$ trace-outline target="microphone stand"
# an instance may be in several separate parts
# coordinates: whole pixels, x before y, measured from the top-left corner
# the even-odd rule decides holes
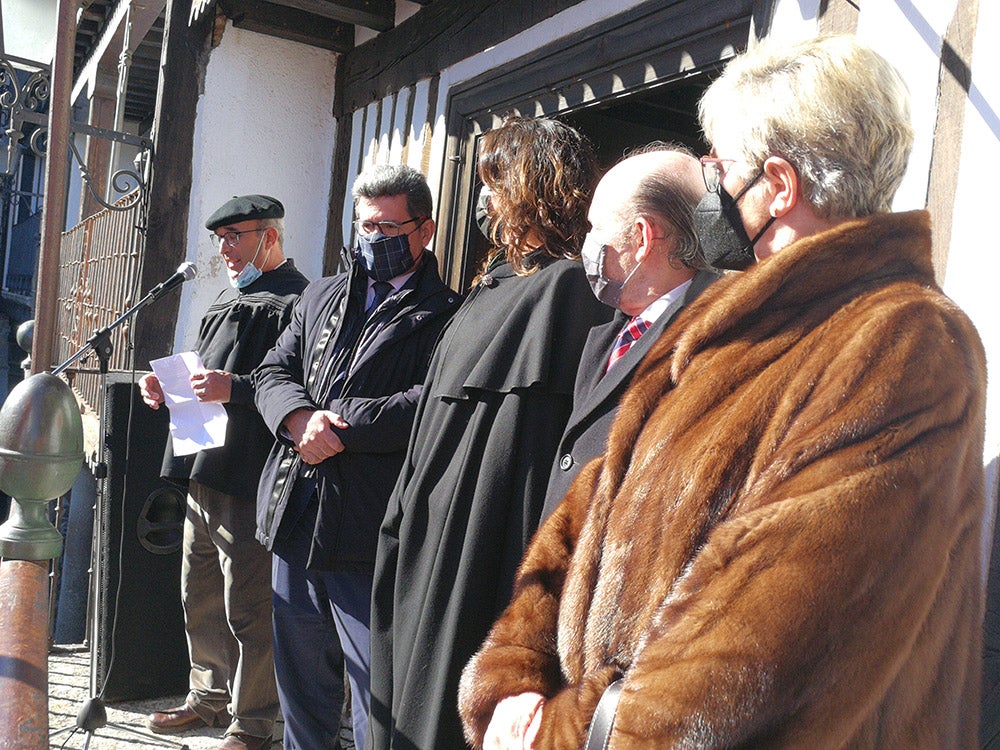
[[[108,520],[106,516],[107,496],[107,466],[105,460],[105,432],[107,401],[107,379],[113,348],[111,333],[143,308],[155,301],[172,289],[161,284],[153,289],[109,325],[96,331],[87,342],[67,359],[52,370],[52,375],[58,375],[92,351],[97,355],[99,365],[97,458],[92,471],[97,481],[92,538],[87,634],[90,644],[90,698],[84,702],[77,716],[76,725],[72,730],[81,729],[87,733],[83,750],[87,750],[96,731],[107,725],[107,715],[98,674],[98,630],[102,603],[101,598],[105,564],[105,549]],[[154,739],[159,744],[168,744],[161,738],[151,738],[140,732],[130,729],[147,740]]]
[[[58,375],[91,351],[95,352],[103,368],[102,375],[107,376],[108,363],[113,349],[110,339],[110,333],[143,308],[160,298],[172,288],[165,288],[162,284],[155,287],[134,305],[127,310],[109,325],[96,331],[87,342],[67,359],[52,370],[52,375]]]

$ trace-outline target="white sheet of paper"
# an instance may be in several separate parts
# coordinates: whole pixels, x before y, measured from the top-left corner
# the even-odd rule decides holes
[[[198,401],[190,384],[190,377],[193,373],[205,369],[197,352],[190,351],[159,359],[152,360],[150,364],[160,383],[170,415],[170,430],[174,455],[179,456],[192,454],[207,448],[224,446],[228,418],[225,408],[221,403],[203,403]]]

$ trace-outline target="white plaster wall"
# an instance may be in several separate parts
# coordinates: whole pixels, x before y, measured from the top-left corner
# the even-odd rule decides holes
[[[1000,451],[1000,321],[997,286],[1000,275],[1000,242],[995,220],[996,169],[1000,162],[1000,79],[995,72],[1000,69],[1000,47],[996,42],[1000,27],[1000,2],[981,2],[972,59],[972,85],[966,103],[960,170],[955,202],[945,290],[969,315],[975,324],[986,348],[990,381],[988,391],[986,451],[987,477],[995,502]],[[937,0],[922,0],[921,5],[933,5]]]
[[[3,48],[7,54],[45,64],[50,64],[54,55],[57,20],[57,0],[3,0]]]
[[[769,36],[778,39],[786,40],[790,43],[811,38],[816,35],[820,0],[777,0],[772,17]]]
[[[886,0],[865,3],[859,16],[858,37],[894,64],[900,72],[910,91],[911,118],[915,129],[915,138],[907,172],[894,200],[893,209],[899,211],[924,208],[926,204],[938,102],[938,79],[943,38],[957,5],[957,0],[923,0],[897,3]]]
[[[209,238],[203,221],[234,194],[264,193],[280,199],[286,208],[285,251],[307,277],[314,280],[321,276],[323,247],[325,241],[335,127],[332,111],[335,59],[332,52],[238,29],[228,23],[220,45],[213,50],[207,67],[204,91],[198,103],[194,137],[193,172],[186,259],[198,265],[198,279],[183,285],[174,348],[176,352],[192,349],[201,315],[228,281],[224,265]]]

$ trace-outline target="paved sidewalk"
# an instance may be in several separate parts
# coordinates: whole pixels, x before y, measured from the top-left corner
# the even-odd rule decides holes
[[[176,735],[154,735],[145,727],[145,717],[153,711],[182,704],[185,696],[179,695],[148,700],[132,701],[106,705],[108,725],[96,731],[90,739],[89,750],[120,750],[142,748],[162,750],[209,750],[219,744],[225,728],[205,728]],[[90,653],[83,648],[60,647],[49,656],[49,707],[50,749],[62,748],[76,750],[88,747],[86,734],[79,730],[74,733],[70,731],[76,727],[76,716],[89,695]],[[280,750],[283,744],[277,739],[272,746],[272,750]],[[276,726],[276,736],[281,738],[281,723]]]

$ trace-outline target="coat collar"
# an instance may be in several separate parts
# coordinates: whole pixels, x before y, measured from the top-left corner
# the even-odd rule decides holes
[[[930,217],[927,211],[878,214],[845,222],[831,229],[799,240],[743,272],[730,274],[705,292],[686,312],[694,320],[691,326],[678,325],[679,337],[673,346],[673,366],[675,377],[696,352],[710,341],[740,334],[733,328],[761,319],[771,313],[812,304],[817,300],[828,299],[832,302],[863,288],[886,283],[890,279],[910,279],[922,285],[936,286],[931,255]]]

